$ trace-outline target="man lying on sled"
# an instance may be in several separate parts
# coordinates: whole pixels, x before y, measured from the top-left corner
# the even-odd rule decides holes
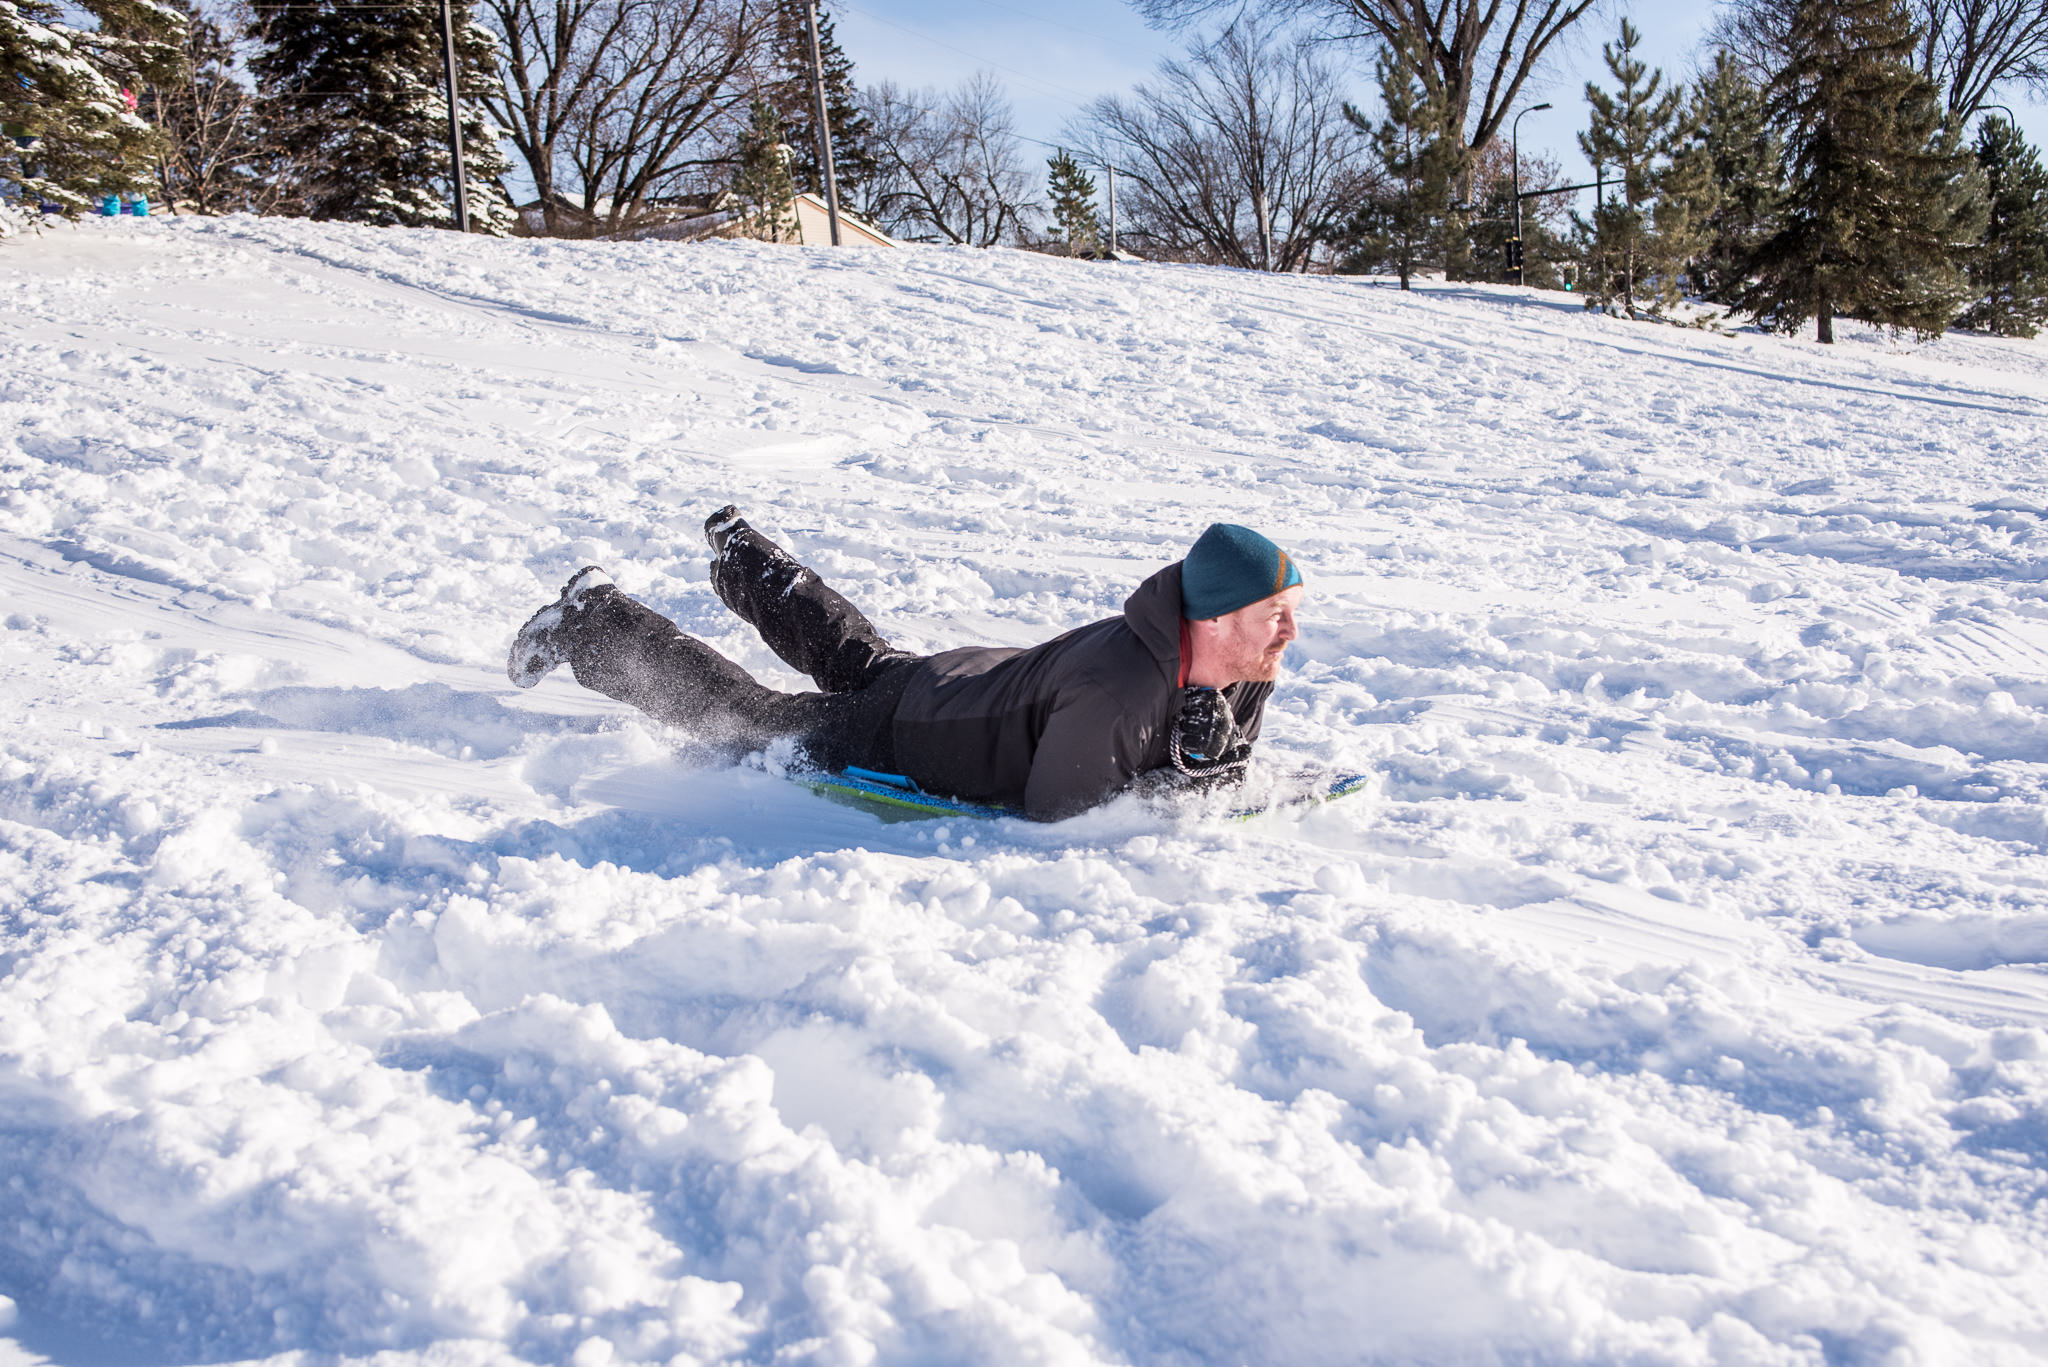
[[[568,661],[579,683],[701,737],[748,751],[795,736],[810,763],[827,772],[858,768],[908,776],[926,791],[1053,821],[1096,806],[1146,774],[1167,770],[1210,782],[1242,773],[1287,643],[1295,638],[1302,577],[1286,553],[1251,529],[1219,522],[1204,532],[1183,560],[1154,572],[1126,601],[1121,616],[1084,626],[1031,649],[968,647],[923,657],[894,649],[855,607],[727,506],[707,520],[714,588],[727,607],[755,628],[775,654],[823,691],[791,694],[771,689],[660,614],[620,592],[601,569],[587,566],[521,628],[509,652],[508,675],[520,687],[531,687],[559,662]]]

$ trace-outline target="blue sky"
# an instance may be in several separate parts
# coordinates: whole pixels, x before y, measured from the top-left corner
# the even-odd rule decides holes
[[[1057,142],[1062,127],[1091,97],[1125,91],[1178,46],[1179,38],[1151,29],[1118,0],[825,0],[842,46],[854,63],[857,83],[891,79],[908,86],[952,85],[986,67],[1003,78],[1016,109],[1021,134]],[[1551,101],[1557,107],[1522,121],[1523,149],[1554,153],[1574,180],[1591,176],[1576,148],[1575,135],[1585,122],[1582,88],[1587,79],[1605,80],[1600,47],[1616,35],[1619,13],[1627,12],[1644,35],[1643,55],[1674,79],[1690,72],[1714,10],[1712,3],[1666,3],[1621,6],[1582,21],[1553,50],[1542,84],[1525,91],[1524,105]],[[2012,91],[2006,99],[2037,146],[2048,138],[2048,111]],[[1370,77],[1361,69],[1352,80],[1356,99],[1371,99]]]

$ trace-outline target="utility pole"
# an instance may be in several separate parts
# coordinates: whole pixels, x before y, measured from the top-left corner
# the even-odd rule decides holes
[[[1116,168],[1112,165],[1106,166],[1108,191],[1109,248],[1113,260],[1117,250],[1117,221],[1115,184]]]
[[[1611,278],[1607,272],[1604,252],[1594,257],[1593,263],[1597,272],[1594,283],[1603,293],[1611,284]],[[1596,226],[1600,215],[1604,207],[1604,164],[1596,162]],[[1587,298],[1586,307],[1593,307],[1593,299]],[[1601,306],[1603,313],[1606,307],[1604,303]]]
[[[462,142],[458,73],[450,0],[441,0],[441,23],[443,31],[444,65],[448,110],[448,132],[453,174],[455,221],[459,232],[466,233],[470,231],[465,160]]]
[[[818,150],[824,181],[831,246],[841,246],[838,194],[832,148],[815,0],[802,0],[808,31],[813,79]]]

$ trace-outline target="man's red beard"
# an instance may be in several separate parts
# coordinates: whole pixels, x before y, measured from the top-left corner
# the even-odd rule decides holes
[[[1248,681],[1271,682],[1276,679],[1285,653],[1284,646],[1279,650],[1257,657],[1244,676]]]

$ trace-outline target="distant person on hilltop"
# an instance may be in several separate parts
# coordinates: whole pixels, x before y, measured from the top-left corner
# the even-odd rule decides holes
[[[854,767],[908,776],[928,792],[1010,808],[1036,820],[1058,820],[1097,805],[1149,772],[1172,771],[1210,783],[1243,771],[1287,643],[1294,639],[1302,579],[1291,558],[1259,533],[1230,523],[1209,526],[1183,560],[1154,572],[1126,601],[1122,613],[1029,649],[970,647],[922,657],[892,648],[857,608],[727,507],[707,519],[713,586],[726,606],[754,627],[780,659],[813,679],[822,691],[793,694],[773,690],[650,608],[622,594],[600,568],[587,566],[521,628],[509,652],[508,675],[529,688],[565,660],[580,684],[717,742],[754,750],[783,735],[797,738],[810,763],[830,772]]]

